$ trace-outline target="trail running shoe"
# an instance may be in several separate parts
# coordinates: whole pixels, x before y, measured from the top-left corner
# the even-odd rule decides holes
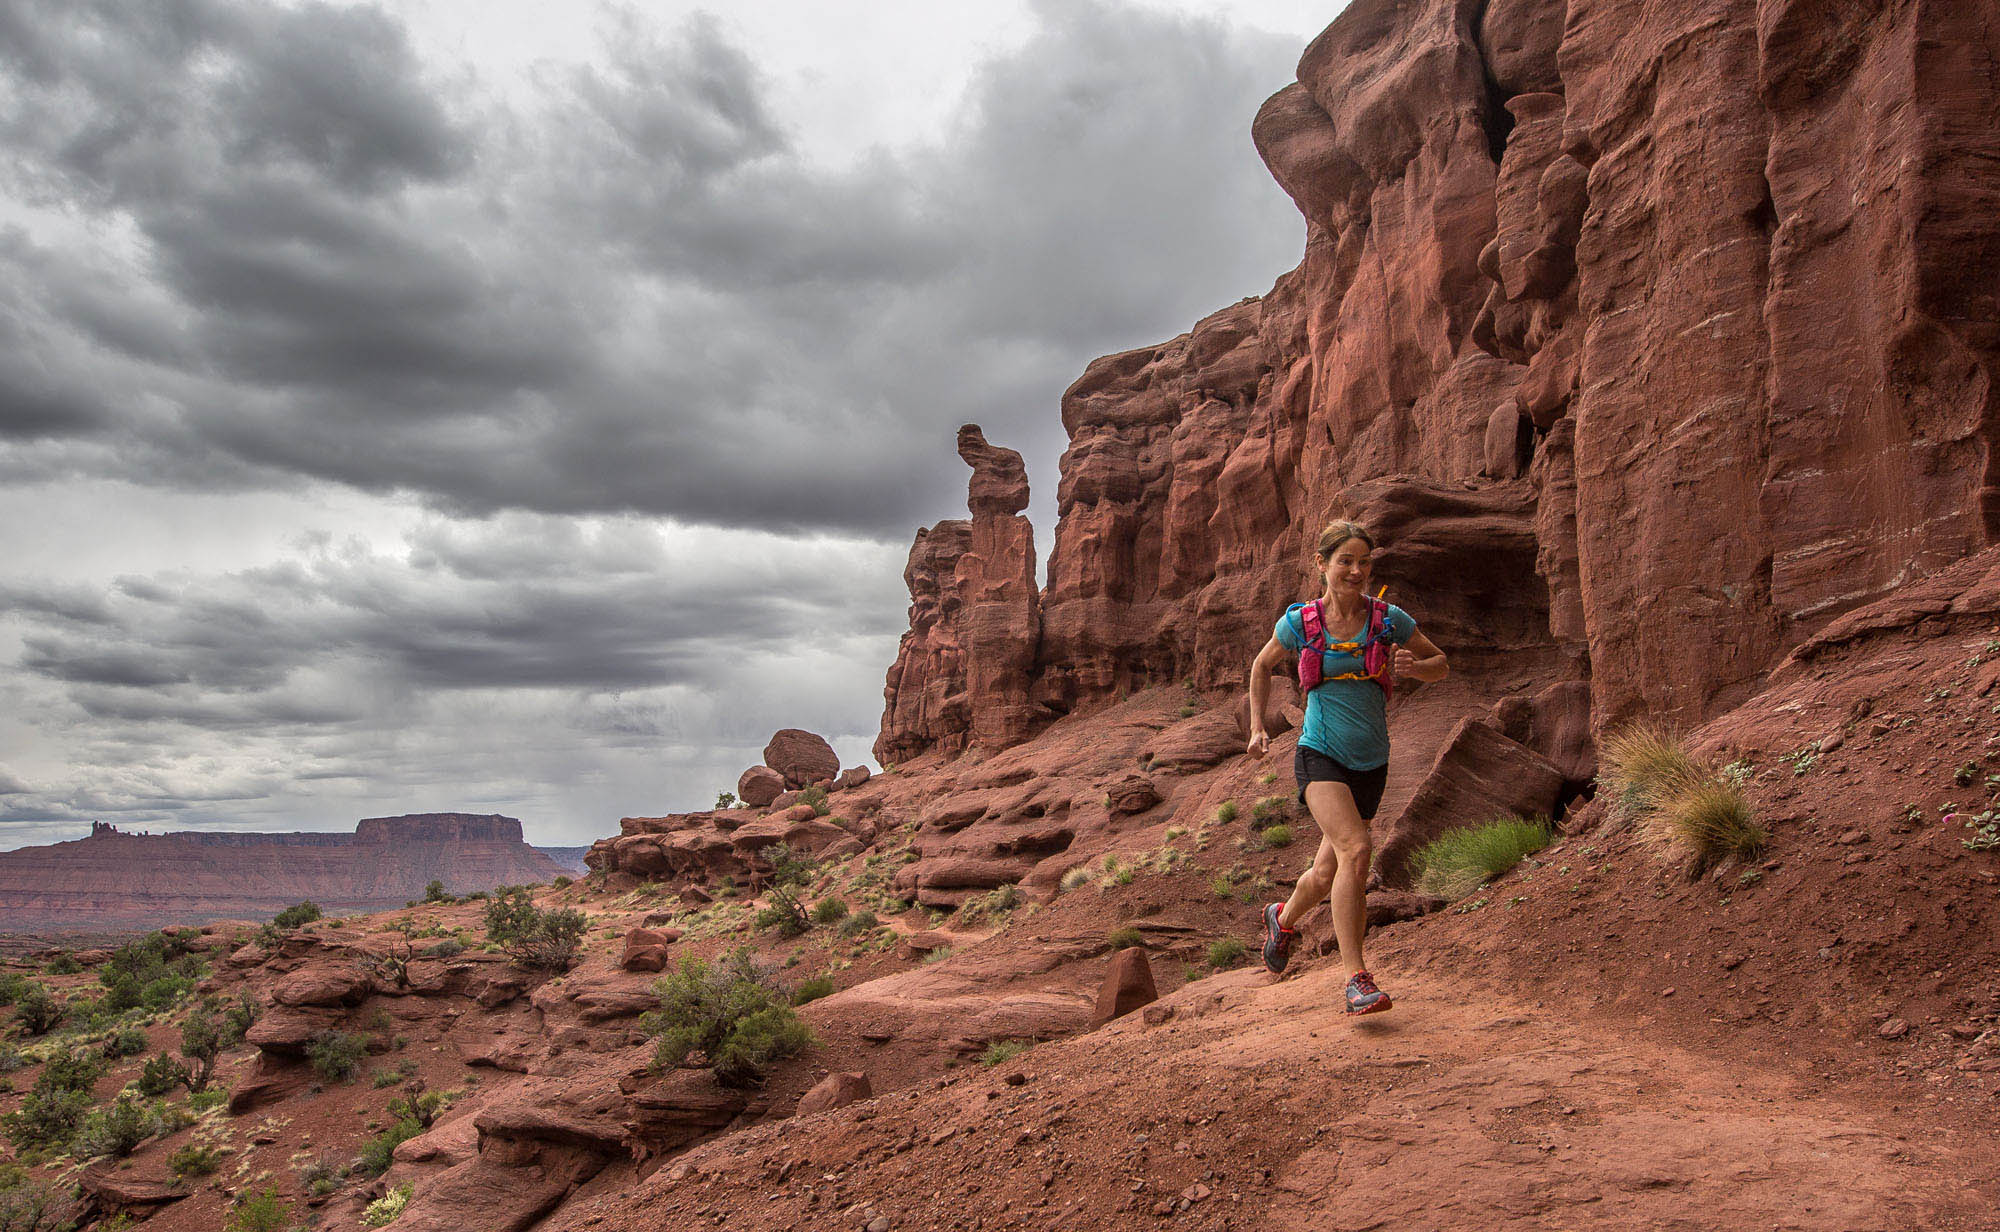
[[[1275,974],[1283,972],[1287,966],[1290,950],[1298,936],[1296,930],[1284,927],[1279,922],[1285,904],[1273,903],[1267,905],[1263,913],[1265,936],[1263,955],[1268,970]]]
[[[1354,1015],[1382,1012],[1392,1008],[1393,1003],[1390,997],[1379,989],[1368,972],[1364,970],[1355,972],[1345,987],[1346,1013]]]

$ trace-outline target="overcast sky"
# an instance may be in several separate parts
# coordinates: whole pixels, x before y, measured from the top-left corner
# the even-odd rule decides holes
[[[908,598],[899,575],[915,527],[965,512],[954,430],[967,421],[1028,456],[1040,550],[1050,545],[1061,391],[1093,356],[1171,337],[1296,263],[1304,228],[1251,149],[1250,118],[1340,6],[1289,2],[808,0],[600,7],[466,0],[371,4],[172,0],[0,0],[0,848],[78,837],[94,819],[139,829],[346,829],[364,815],[460,809],[520,816],[532,842],[577,845],[616,831],[618,817],[709,806],[783,725],[821,731],[851,764],[867,760]]]

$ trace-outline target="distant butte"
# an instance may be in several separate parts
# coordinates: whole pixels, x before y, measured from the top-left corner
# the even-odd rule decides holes
[[[421,896],[432,879],[459,893],[507,884],[547,882],[566,872],[563,866],[525,843],[519,820],[499,815],[436,813],[362,819],[354,832],[130,834],[99,822],[85,839],[0,853],[0,930],[142,929],[222,918],[262,918],[308,898],[329,912],[384,909]]]

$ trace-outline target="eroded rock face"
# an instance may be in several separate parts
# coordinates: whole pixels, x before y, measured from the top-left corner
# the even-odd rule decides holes
[[[1259,153],[1306,221],[1305,258],[1264,296],[1220,310],[1177,339],[1094,361],[1061,400],[1068,441],[1029,698],[1051,714],[1098,704],[1146,683],[1236,687],[1278,609],[1311,592],[1310,539],[1336,513],[1373,520],[1395,594],[1463,667],[1495,672],[1512,692],[1587,682],[1591,699],[1536,736],[1572,775],[1593,759],[1574,739],[1578,714],[1596,731],[1643,713],[1689,723],[1737,701],[1785,651],[1833,618],[2000,539],[2000,296],[2000,224],[1995,224],[1995,37],[1965,5],[1905,15],[1875,5],[1826,10],[1794,0],[1736,0],[1638,11],[1626,0],[1500,0],[1472,11],[1456,0],[1357,0],[1302,55],[1296,81],[1267,100],[1251,128]],[[959,746],[987,715],[1018,715],[1018,695],[967,672],[952,580],[974,534],[965,522],[939,525],[912,552],[912,617],[879,747],[896,755]]]

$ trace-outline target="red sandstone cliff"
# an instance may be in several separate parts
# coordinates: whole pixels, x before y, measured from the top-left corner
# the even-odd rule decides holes
[[[1587,680],[1594,728],[1647,712],[1692,722],[1739,702],[1788,649],[1837,616],[2000,539],[2000,210],[2000,34],[1969,5],[1819,6],[1785,0],[1713,0],[1638,9],[1622,0],[1357,0],[1301,57],[1297,81],[1268,100],[1252,128],[1260,154],[1306,220],[1305,258],[1264,296],[1223,309],[1172,341],[1095,361],[1065,395],[1060,517],[1040,605],[1015,603],[1008,638],[1034,647],[1027,689],[987,687],[950,667],[958,563],[974,551],[963,522],[921,534],[911,559],[912,634],[896,664],[878,753],[1008,743],[1034,724],[1141,684],[1192,678],[1200,687],[1235,687],[1276,610],[1306,590],[1311,535],[1334,514],[1357,513],[1387,533],[1378,573],[1491,699],[1528,687]],[[904,703],[911,676],[944,688],[931,711]]]
[[[180,832],[157,835],[127,834],[100,823],[86,839],[0,853],[0,929],[135,929],[221,918],[262,918],[307,898],[329,911],[380,910],[420,896],[433,878],[455,892],[548,881],[563,873],[561,865],[524,843],[520,821],[503,816],[445,813],[362,819],[353,834]]]

